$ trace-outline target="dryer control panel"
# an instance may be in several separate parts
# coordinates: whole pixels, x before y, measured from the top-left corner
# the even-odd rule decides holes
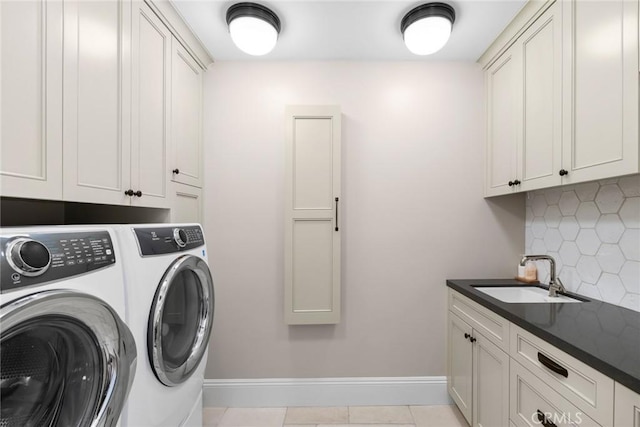
[[[197,225],[191,226],[169,227],[145,228],[134,228],[140,251],[141,256],[147,256],[167,254],[190,250],[204,245],[204,236],[201,227]]]
[[[116,262],[111,235],[106,231],[95,232],[45,233],[28,233],[17,235],[0,237],[0,279],[0,291],[4,292],[24,287],[67,278],[110,266]]]

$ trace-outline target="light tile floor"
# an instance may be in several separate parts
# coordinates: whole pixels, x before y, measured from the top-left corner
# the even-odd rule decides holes
[[[280,408],[205,408],[203,414],[203,424],[207,427],[344,427],[370,426],[385,427],[467,427],[467,423],[455,405],[443,405],[441,406],[374,406],[334,407],[302,407]]]

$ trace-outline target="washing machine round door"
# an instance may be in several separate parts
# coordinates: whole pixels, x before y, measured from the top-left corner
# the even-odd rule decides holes
[[[0,379],[1,394],[0,426],[114,426],[119,417],[135,373],[136,349],[132,334],[109,305],[96,297],[72,291],[46,291],[25,296],[0,307],[1,338]]]
[[[151,365],[158,379],[166,386],[175,386],[187,380],[197,368],[205,355],[213,322],[214,308],[214,292],[212,276],[206,262],[197,256],[183,255],[174,261],[164,275],[157,289],[150,313],[148,329],[148,348]]]

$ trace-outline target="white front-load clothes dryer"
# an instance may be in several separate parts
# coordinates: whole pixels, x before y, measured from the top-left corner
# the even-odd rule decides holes
[[[0,349],[1,426],[113,426],[117,424],[135,374],[136,364],[136,346],[132,335],[124,322],[125,309],[122,258],[111,232],[103,227],[42,227],[0,228]]]
[[[133,334],[139,349],[138,371],[123,416],[124,427],[155,427],[202,426],[202,391],[209,339],[213,323],[214,307],[214,290],[212,277],[206,260],[207,252],[202,228],[197,224],[155,224],[151,225],[132,225],[115,227],[126,260],[124,264],[127,313],[126,322]]]

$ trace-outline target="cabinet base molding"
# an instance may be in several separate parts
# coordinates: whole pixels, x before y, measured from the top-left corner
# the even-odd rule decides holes
[[[280,407],[303,406],[362,406],[385,405],[444,405],[453,403],[447,393],[446,376],[433,376],[431,377],[366,377],[344,378],[298,378],[252,379],[205,379],[203,387],[203,402],[205,407]]]

